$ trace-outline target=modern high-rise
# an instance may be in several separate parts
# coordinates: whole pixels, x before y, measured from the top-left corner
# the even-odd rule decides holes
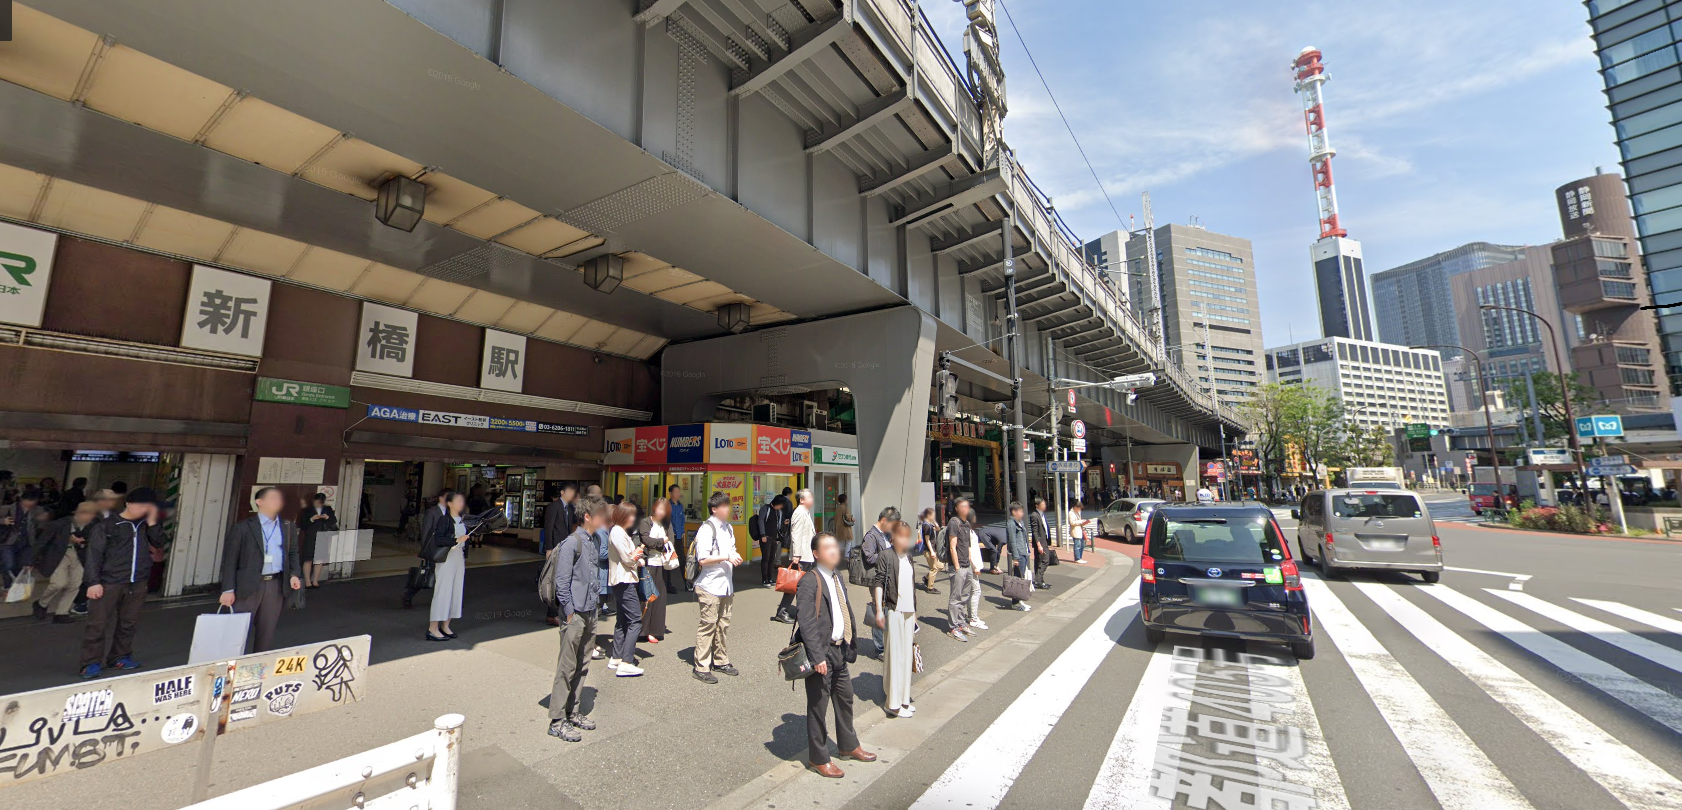
[[[1347,422],[1360,427],[1398,427],[1414,422],[1446,427],[1449,423],[1449,408],[1440,353],[1433,350],[1417,350],[1374,342],[1332,336],[1266,350],[1266,371],[1268,382],[1311,385],[1332,392],[1344,406]]]
[[[1555,194],[1565,239],[1550,247],[1560,305],[1574,316],[1571,364],[1581,380],[1596,389],[1602,399],[1623,410],[1664,409],[1671,397],[1662,377],[1661,353],[1652,312],[1640,308],[1651,300],[1636,240],[1636,227],[1627,204],[1622,179],[1617,174],[1598,174],[1559,186]]]
[[[1444,315],[1454,310],[1450,280],[1458,275],[1493,265],[1518,260],[1524,247],[1473,242],[1434,255],[1374,274],[1371,283],[1379,339],[1388,343],[1403,345],[1443,345],[1464,343],[1458,320]],[[1443,349],[1444,357],[1458,356],[1458,350]]]
[[[1323,336],[1340,337],[1370,341],[1374,339],[1372,315],[1369,305],[1360,242],[1347,237],[1331,236],[1321,238],[1311,245],[1311,259],[1314,266],[1315,285]]]
[[[1199,226],[1171,224],[1156,227],[1154,237],[1162,302],[1165,345],[1202,384],[1213,388],[1223,405],[1235,405],[1248,399],[1264,379],[1262,329],[1252,246],[1248,239],[1215,233]],[[1148,316],[1151,305],[1144,235],[1111,232],[1085,245],[1086,258],[1095,264],[1112,264],[1111,270],[1127,271],[1129,300],[1142,317]]]
[[[1671,0],[1588,0],[1587,6],[1632,207],[1653,302],[1667,304],[1682,300],[1682,69],[1678,43],[1682,36],[1682,3]],[[1682,393],[1682,308],[1661,309],[1657,328],[1671,395]]]
[[[1558,371],[1548,339],[1550,326],[1561,342],[1560,351],[1568,363],[1569,350],[1575,343],[1575,319],[1561,309],[1552,264],[1553,253],[1548,245],[1511,248],[1514,259],[1467,270],[1448,277],[1452,305],[1440,315],[1440,320],[1453,322],[1460,337],[1459,343],[1472,350],[1482,360],[1486,391],[1499,392],[1537,371]],[[1475,375],[1467,375],[1452,398],[1457,408],[1482,408],[1475,388]],[[1548,326],[1541,325],[1536,318],[1508,310],[1481,310],[1485,304],[1528,310],[1541,316]]]

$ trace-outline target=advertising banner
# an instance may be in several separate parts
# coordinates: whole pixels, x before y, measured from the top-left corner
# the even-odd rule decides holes
[[[746,423],[707,423],[707,462],[717,464],[748,464],[753,462],[753,455],[750,449],[750,438],[753,426]]]
[[[753,463],[763,465],[788,465],[792,440],[790,429],[784,428],[756,425],[753,428]]]
[[[666,463],[667,429],[663,426],[635,428],[633,452],[633,463],[641,465]]]
[[[698,464],[705,461],[705,424],[691,424],[689,425],[675,425],[667,428],[667,442],[666,463],[671,464]]]
[[[58,234],[0,222],[0,322],[32,327],[41,327]]]

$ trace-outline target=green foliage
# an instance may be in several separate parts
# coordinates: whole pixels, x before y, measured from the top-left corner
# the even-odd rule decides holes
[[[1534,410],[1540,414],[1546,442],[1556,443],[1567,439],[1572,428],[1566,417],[1565,401],[1561,394],[1560,376],[1553,371],[1543,370],[1530,374],[1530,382],[1535,394],[1536,406]],[[1597,390],[1585,384],[1573,373],[1568,378],[1570,403],[1576,415],[1587,415],[1600,396]],[[1528,420],[1531,412],[1529,391],[1522,376],[1508,381],[1505,391],[1507,405],[1517,410],[1522,418]]]
[[[1508,513],[1507,522],[1514,527],[1526,529],[1584,534],[1597,533],[1600,529],[1599,521],[1584,509],[1570,504],[1558,507],[1536,506],[1528,500],[1518,508]]]

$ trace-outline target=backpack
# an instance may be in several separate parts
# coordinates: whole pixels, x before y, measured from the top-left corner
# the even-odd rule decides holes
[[[863,543],[852,546],[849,555],[849,570],[848,574],[849,582],[855,586],[870,587],[874,586],[874,580],[865,561],[863,553]]]
[[[764,514],[770,507],[765,506],[750,517],[748,524],[748,529],[750,536],[755,542],[759,542],[763,540],[765,536],[764,523]]]
[[[555,584],[555,579],[558,572],[558,559],[561,546],[558,544],[546,554],[546,559],[541,571],[537,586],[539,599],[548,607],[559,607],[558,593]],[[575,547],[575,552],[573,563],[574,567],[581,555],[581,547]]]
[[[941,527],[936,534],[934,542],[937,560],[948,566],[952,565],[950,545],[950,527]]]

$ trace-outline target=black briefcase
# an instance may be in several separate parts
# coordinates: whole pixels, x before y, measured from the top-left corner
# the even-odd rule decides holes
[[[408,572],[408,588],[410,592],[433,589],[435,581],[435,571],[433,566],[426,565],[417,567],[411,567]]]

